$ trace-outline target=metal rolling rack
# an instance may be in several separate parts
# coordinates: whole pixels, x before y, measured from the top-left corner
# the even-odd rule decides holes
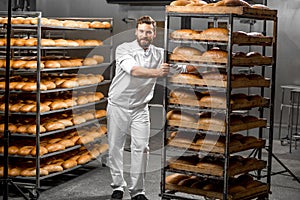
[[[173,42],[178,44],[209,45],[215,46],[222,45],[226,45],[228,54],[227,62],[227,66],[212,65],[205,63],[196,63],[190,62],[189,64],[207,67],[207,69],[218,68],[225,68],[227,72],[226,88],[215,88],[207,87],[208,90],[214,89],[218,90],[220,89],[224,91],[226,96],[226,108],[222,110],[214,109],[206,109],[207,112],[223,112],[225,115],[226,128],[225,129],[225,146],[223,155],[224,161],[223,176],[213,176],[206,174],[183,170],[176,170],[169,168],[167,161],[168,151],[168,133],[175,130],[180,130],[189,131],[194,134],[201,133],[208,135],[212,134],[217,135],[221,133],[210,131],[205,131],[194,129],[179,128],[170,125],[166,122],[163,138],[165,148],[163,149],[162,156],[161,185],[161,191],[160,195],[162,199],[197,199],[201,196],[211,199],[252,199],[257,198],[264,199],[268,199],[268,197],[271,181],[271,173],[273,137],[275,84],[277,41],[277,14],[263,15],[248,14],[220,13],[190,12],[182,12],[178,10],[173,11],[167,10],[165,22],[165,37],[166,61],[169,62],[168,52],[172,51],[169,46]],[[261,69],[260,73],[264,78],[267,74],[266,69],[271,69],[270,76],[271,82],[269,90],[270,95],[270,100],[268,108],[269,112],[267,129],[264,127],[258,127],[258,138],[262,139],[264,130],[268,131],[268,144],[266,145],[267,153],[267,171],[266,190],[246,196],[236,198],[228,193],[228,188],[230,179],[229,172],[229,158],[231,154],[229,147],[231,130],[230,123],[230,116],[234,110],[232,110],[230,105],[231,93],[233,89],[231,85],[232,69],[240,67],[232,65],[232,53],[235,45],[233,42],[233,31],[236,21],[240,19],[254,19],[263,22],[263,32],[266,36],[267,28],[267,22],[273,23],[272,32],[272,41],[269,45],[257,44],[241,44],[241,46],[256,45],[261,47],[262,55],[266,55],[266,48],[268,45],[271,49],[272,62],[269,66],[265,65],[256,66]],[[216,27],[218,19],[220,19],[227,22],[227,27],[229,31],[228,42],[221,44],[217,42],[210,41],[172,41],[169,39],[171,18],[179,18],[182,30],[183,28],[191,29],[191,19],[199,18],[204,19],[210,19]],[[167,172],[174,173],[179,173],[207,178],[215,180],[221,180],[223,183],[223,191],[218,194],[214,193],[201,192],[197,193],[181,191],[179,187],[172,190],[167,190],[165,180]],[[167,113],[171,107],[176,108],[176,105],[170,106],[168,99],[169,90],[173,85],[167,79],[165,95],[165,108]],[[261,118],[266,117],[264,111],[265,107],[260,107],[257,114]],[[265,96],[266,87],[257,87],[261,96]],[[263,146],[258,148],[258,159],[262,159],[262,152]],[[191,85],[187,87],[196,91],[204,88]],[[252,171],[257,171],[257,178],[261,179],[261,169],[251,170]],[[195,107],[196,112],[206,110]],[[184,111],[184,106],[178,105],[177,107]],[[194,108],[189,107],[187,111],[191,112]],[[201,153],[201,151],[194,151],[194,153]],[[191,153],[189,150],[187,153]]]
[[[91,29],[81,28],[73,28],[44,25],[41,24],[42,12],[14,12],[8,14],[14,17],[37,17],[37,25],[11,24],[1,24],[3,30],[8,30],[7,45],[0,48],[9,52],[6,57],[7,63],[9,63],[12,56],[19,51],[25,52],[24,55],[28,52],[33,52],[37,62],[37,69],[12,69],[9,65],[4,69],[0,69],[1,76],[5,77],[6,84],[6,88],[0,92],[5,95],[5,112],[0,113],[5,121],[4,142],[4,154],[0,156],[4,158],[3,194],[3,199],[8,199],[9,182],[16,187],[24,199],[38,199],[41,186],[41,181],[51,177],[70,172],[84,165],[80,165],[60,172],[50,173],[46,176],[40,176],[40,166],[42,160],[70,152],[79,150],[82,145],[76,145],[63,150],[42,155],[36,154],[36,156],[21,156],[8,154],[9,141],[14,141],[15,139],[26,140],[35,140],[36,153],[40,151],[40,145],[41,139],[59,134],[64,134],[65,132],[75,130],[93,125],[99,125],[107,123],[105,117],[93,119],[80,124],[75,124],[64,129],[40,133],[41,118],[48,117],[67,112],[74,114],[78,111],[88,109],[105,109],[107,101],[106,97],[97,102],[89,103],[61,109],[44,112],[40,112],[40,107],[41,95],[50,95],[54,93],[58,93],[83,91],[87,91],[91,92],[100,91],[106,96],[113,72],[111,67],[113,55],[112,54],[113,42],[112,38],[113,26],[113,18],[66,18],[58,20],[107,21],[111,24],[110,28]],[[96,47],[92,46],[72,47],[49,47],[41,46],[41,39],[47,31],[55,31],[66,32],[70,31],[77,32],[83,31],[96,32],[99,38],[99,33],[106,31],[106,35],[102,34],[100,37],[106,37],[103,46]],[[104,63],[91,66],[74,67],[64,68],[41,68],[41,58],[48,51],[56,50],[57,52],[62,51],[64,55],[67,50],[74,51],[78,55],[85,56],[89,54],[95,54],[96,50],[105,51],[106,56]],[[58,88],[44,91],[40,89],[40,83],[43,73],[49,74],[53,73],[57,74],[68,73],[86,74],[95,73],[95,70],[103,75],[104,79],[101,83],[89,85],[85,85],[74,88]],[[36,112],[10,112],[8,107],[10,95],[24,95],[22,94],[35,96],[36,104]],[[28,177],[16,176],[18,177],[8,177],[8,167],[11,160],[20,159],[35,162],[36,176]],[[36,121],[36,135],[16,133],[11,133],[8,129],[8,124],[13,121],[16,116],[24,118],[31,117]],[[30,92],[13,90],[9,90],[10,78],[12,75],[31,76],[35,77],[37,90]],[[37,45],[32,47],[26,47],[24,46],[18,47],[10,45],[10,40],[13,34],[19,31],[24,32],[28,31],[28,35],[33,34],[37,39]],[[7,16],[8,12],[1,12],[0,16]],[[100,142],[104,140],[103,137],[93,142]],[[81,55],[79,51],[87,51],[87,53]],[[101,159],[107,154],[103,154],[97,159]]]

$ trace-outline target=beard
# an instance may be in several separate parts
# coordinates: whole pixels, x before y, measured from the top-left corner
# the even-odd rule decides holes
[[[144,49],[148,48],[152,42],[154,40],[147,38],[137,38],[138,44]]]

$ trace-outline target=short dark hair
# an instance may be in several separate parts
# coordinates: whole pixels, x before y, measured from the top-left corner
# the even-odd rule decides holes
[[[154,28],[155,31],[156,29],[156,21],[154,19],[147,15],[140,17],[137,21],[136,28],[138,28],[138,25],[141,24],[147,24],[151,25],[152,24]]]

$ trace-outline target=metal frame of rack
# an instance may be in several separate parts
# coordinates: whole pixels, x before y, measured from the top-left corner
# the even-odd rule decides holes
[[[274,113],[275,85],[277,41],[277,16],[272,16],[268,17],[262,16],[252,16],[246,15],[246,16],[235,14],[216,14],[194,13],[187,13],[167,12],[165,19],[165,59],[168,63],[169,35],[169,30],[170,18],[175,17],[181,18],[181,28],[191,28],[191,18],[209,18],[215,21],[218,18],[226,19],[229,32],[227,47],[228,56],[227,61],[227,84],[225,89],[226,97],[226,109],[224,110],[226,117],[225,116],[226,128],[225,135],[226,137],[224,153],[224,174],[222,178],[224,182],[223,185],[223,195],[222,199],[228,199],[228,188],[229,176],[228,174],[230,150],[229,152],[230,134],[230,115],[232,112],[230,102],[232,89],[231,85],[232,65],[233,35],[234,20],[236,19],[247,18],[259,20],[263,21],[263,34],[266,35],[266,25],[267,21],[273,22],[272,37],[273,35],[273,43],[269,45],[272,49],[272,55],[273,61],[271,67],[272,72],[271,75],[272,79],[270,89],[270,103],[268,108],[270,113],[269,120],[268,135],[269,143],[267,148],[268,152],[267,163],[267,183],[270,188],[271,181],[271,175],[272,157]],[[162,154],[161,187],[161,195],[162,199],[192,199],[187,197],[178,196],[172,193],[166,193],[165,183],[166,173],[172,171],[166,167],[167,153],[167,135],[169,128],[166,120],[166,123],[163,136],[164,146]],[[166,79],[165,99],[164,106],[167,114],[169,105],[168,98],[169,91],[168,90],[168,82]],[[265,197],[268,198],[268,193],[263,192],[263,193],[252,196],[246,197],[246,199],[251,199],[257,197],[261,198]],[[264,107],[259,108],[259,116],[260,118],[264,117]],[[260,66],[262,75],[264,78],[266,73],[265,66]],[[262,139],[263,132],[263,128],[259,128],[258,137]],[[262,55],[266,55],[266,47],[262,44]],[[262,148],[259,148],[258,158],[262,159]],[[261,86],[260,91],[262,97],[265,93],[265,88]],[[260,170],[258,170],[258,179],[261,178]],[[214,112],[215,108],[211,110],[207,112]],[[181,173],[190,173],[188,172],[181,171]],[[193,44],[192,40],[189,44]]]
[[[0,92],[5,93],[5,105],[4,118],[5,122],[4,141],[4,155],[0,155],[4,157],[4,178],[3,176],[4,187],[3,196],[4,200],[8,199],[8,184],[12,183],[18,190],[25,199],[38,199],[39,195],[38,189],[41,187],[41,180],[71,171],[83,165],[79,165],[73,168],[65,170],[61,172],[52,173],[45,177],[40,176],[40,164],[41,159],[74,150],[79,149],[80,145],[73,146],[62,151],[50,153],[42,156],[38,154],[35,156],[29,156],[25,157],[19,156],[12,156],[8,154],[9,140],[12,137],[18,137],[31,139],[35,138],[35,142],[36,152],[40,152],[40,141],[41,137],[49,136],[71,130],[79,128],[104,121],[105,117],[88,121],[86,123],[74,125],[63,130],[51,131],[44,133],[40,133],[40,129],[41,117],[55,113],[69,111],[76,109],[81,109],[106,103],[108,98],[103,98],[98,102],[90,103],[82,105],[78,105],[74,107],[46,112],[40,112],[40,106],[41,94],[66,91],[79,91],[83,89],[93,91],[97,90],[97,86],[104,86],[109,84],[112,77],[113,71],[111,66],[113,62],[113,56],[112,52],[113,46],[113,41],[112,37],[113,29],[113,18],[76,18],[76,20],[87,20],[92,21],[96,20],[103,21],[109,21],[111,25],[111,28],[101,29],[89,29],[75,28],[55,27],[45,26],[41,24],[42,12],[11,12],[11,9],[10,12],[0,12],[1,15],[8,15],[7,34],[6,59],[6,69],[0,69],[5,75],[5,90]],[[109,31],[109,44],[101,46],[110,49],[109,61],[95,66],[89,66],[55,69],[41,69],[41,57],[42,51],[52,49],[59,50],[66,49],[66,47],[43,47],[40,45],[42,32],[46,30],[79,31],[102,31],[104,30]],[[104,72],[109,79],[97,84],[81,86],[77,88],[64,88],[45,91],[40,90],[41,73],[56,73],[71,72],[80,70],[84,70],[83,72],[90,70],[93,70],[100,67],[110,70]],[[32,70],[14,69],[10,69],[11,50],[18,50],[27,49],[36,50],[37,69]],[[24,113],[11,113],[9,110],[9,97],[11,93],[21,94],[25,92],[36,96],[36,112]],[[35,159],[36,176],[32,177],[18,177],[12,178],[8,176],[8,172],[9,158],[20,158],[25,159]],[[36,135],[12,134],[8,130],[8,124],[11,116],[15,116],[18,115],[35,116],[36,126]],[[26,73],[36,75],[36,91],[31,92],[19,91],[11,91],[9,88],[11,74],[12,72],[18,74],[22,74]],[[11,33],[12,28],[18,29],[19,28],[27,30],[34,30],[36,33],[38,46],[32,47],[16,47],[10,45]],[[12,25],[11,20],[12,16],[30,16],[38,18],[38,23],[35,25]],[[75,49],[80,50],[95,48],[93,47],[67,47],[67,49]],[[29,198],[19,187],[19,185],[27,189],[29,193]],[[63,18],[66,19],[70,19],[75,20],[75,18]]]

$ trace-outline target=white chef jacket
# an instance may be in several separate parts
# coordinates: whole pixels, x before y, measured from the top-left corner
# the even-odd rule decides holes
[[[136,108],[140,106],[144,106],[152,99],[155,85],[157,78],[144,78],[136,77],[131,75],[131,71],[133,66],[140,66],[146,68],[159,68],[163,61],[164,50],[151,44],[147,50],[145,50],[139,46],[137,40],[133,41],[124,43],[118,46],[116,50],[116,67],[115,76],[112,81],[109,91],[108,97],[108,101],[111,105],[115,105],[123,107],[129,109]]]

